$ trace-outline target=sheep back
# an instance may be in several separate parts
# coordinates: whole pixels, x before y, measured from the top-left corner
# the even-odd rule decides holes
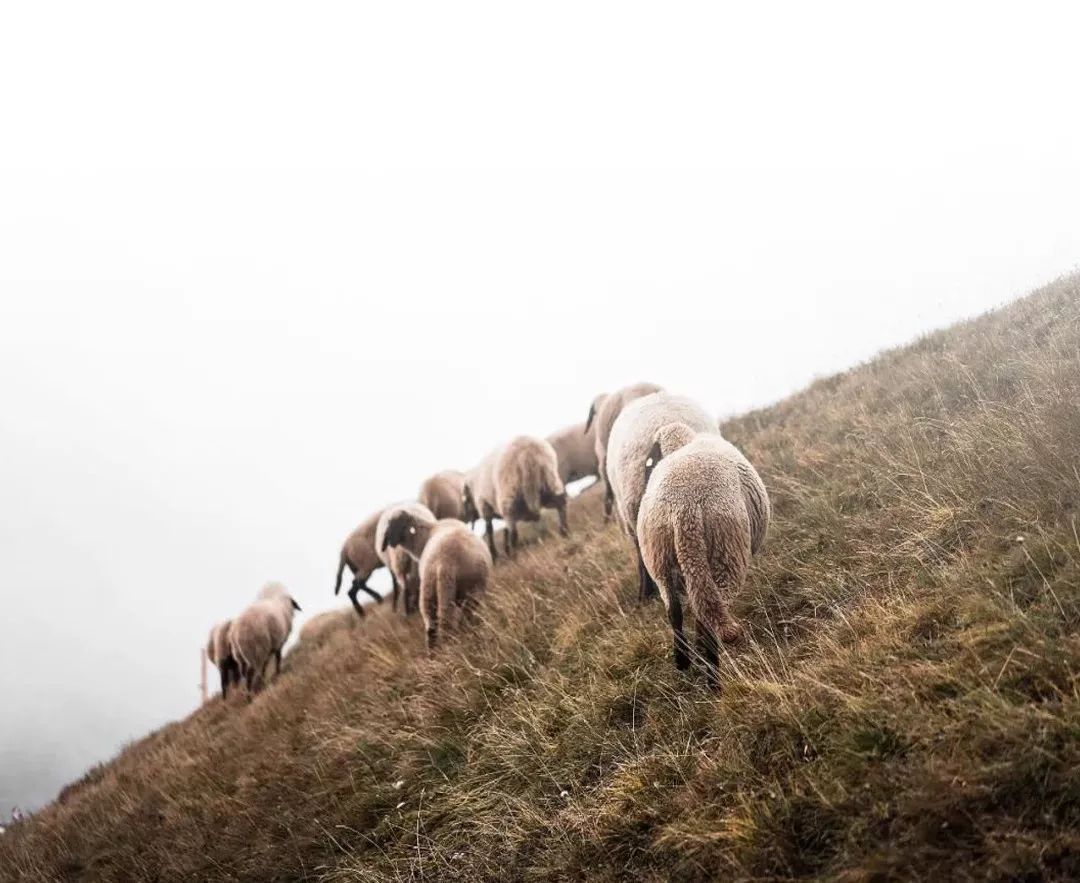
[[[436,519],[449,518],[463,519],[463,509],[462,496],[465,479],[464,473],[452,470],[446,470],[431,476],[422,483],[418,495],[418,501],[429,509]]]
[[[564,484],[590,476],[599,475],[599,463],[596,451],[596,429],[595,422],[586,432],[584,423],[579,423],[564,428],[548,436],[547,439],[556,452],[560,478]]]
[[[608,447],[607,472],[620,520],[629,536],[635,537],[638,511],[646,483],[645,463],[658,430],[667,423],[682,422],[695,431],[718,433],[716,420],[692,399],[666,392],[656,392],[633,400],[623,408],[612,427]]]
[[[521,520],[539,520],[542,506],[553,497],[558,497],[566,492],[559,476],[557,455],[551,444],[546,440],[530,436],[519,436],[506,445],[495,464],[494,473],[495,492],[498,511],[506,518],[515,518]]]

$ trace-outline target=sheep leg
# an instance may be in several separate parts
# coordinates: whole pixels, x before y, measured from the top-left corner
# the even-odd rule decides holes
[[[429,581],[421,584],[418,600],[425,626],[426,640],[426,646],[429,654],[434,652],[437,643],[438,631],[438,607],[435,587]]]
[[[666,591],[668,617],[673,633],[673,653],[675,667],[681,671],[685,670],[690,666],[689,645],[684,634],[683,621],[683,613],[680,595],[680,587],[677,581],[673,581]]]
[[[391,571],[392,585],[392,610],[395,614],[398,610],[399,600],[399,583],[396,576]]]
[[[517,545],[517,524],[516,520],[512,518],[508,518],[504,530],[504,549],[507,559],[511,557]]]
[[[646,567],[641,554],[640,547],[635,540],[635,547],[637,555],[639,579],[639,602],[644,603],[657,595],[658,589],[654,580],[653,580]]]
[[[226,699],[228,694],[229,674],[227,663],[223,662],[220,669],[220,675],[221,691],[223,699]]]
[[[559,524],[559,532],[561,536],[565,537],[569,536],[569,531],[567,513],[567,495],[564,493],[557,497],[555,505],[558,514]]]
[[[697,649],[700,656],[704,662],[705,668],[706,681],[711,689],[716,690],[720,688],[718,673],[718,644],[716,636],[712,629],[699,619],[695,625]]]
[[[497,553],[494,541],[494,536],[493,519],[489,517],[485,519],[485,537],[487,541],[490,553],[493,561],[497,560]]]
[[[355,580],[354,582],[348,591],[348,597],[356,612],[361,617],[365,617],[366,615],[362,607],[357,600],[357,595],[359,591],[359,587]]]
[[[280,675],[281,668],[282,654],[280,648],[275,651],[275,661],[276,665],[275,672],[275,677]]]

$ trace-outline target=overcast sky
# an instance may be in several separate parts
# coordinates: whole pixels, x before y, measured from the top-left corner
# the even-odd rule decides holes
[[[1080,255],[1080,116],[1076,114],[1077,22],[1068,7],[906,4],[888,15],[866,5],[574,3],[411,4],[6,4],[0,14],[0,812],[40,805],[93,762],[198,703],[198,653],[211,623],[239,611],[267,579],[282,579],[309,613],[329,608],[340,540],[370,510],[414,493],[421,479],[442,467],[469,467],[495,444],[521,432],[541,434],[583,418],[595,393],[646,378],[692,395],[721,415],[768,403],[889,346],[1010,299],[1077,266]]]

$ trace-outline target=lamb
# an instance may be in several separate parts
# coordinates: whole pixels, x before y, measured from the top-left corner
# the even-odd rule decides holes
[[[639,600],[644,601],[656,595],[656,586],[643,562],[635,533],[639,504],[646,487],[646,477],[642,466],[647,458],[658,430],[667,423],[681,422],[698,431],[718,432],[715,419],[691,399],[666,392],[656,392],[635,399],[624,407],[612,426],[608,446],[607,474],[619,520],[634,546],[639,574]]]
[[[595,426],[585,429],[581,422],[564,428],[548,436],[547,440],[556,451],[560,478],[564,485],[591,476],[599,476],[599,465],[596,451]]]
[[[423,505],[438,519],[453,518],[464,520],[463,503],[462,497],[465,478],[464,473],[453,470],[446,470],[431,476],[422,483],[417,499]]]
[[[266,679],[266,668],[272,656],[276,662],[275,675],[280,673],[282,649],[291,630],[294,611],[300,611],[300,607],[280,583],[271,582],[261,589],[254,603],[244,610],[233,622],[230,637],[232,653],[239,664],[241,674],[245,680],[249,693],[253,693],[262,688]]]
[[[630,402],[640,397],[662,390],[660,386],[650,383],[638,383],[621,389],[610,395],[600,394],[593,400],[585,426],[585,432],[589,431],[595,420],[595,445],[600,479],[604,486],[604,505],[605,521],[611,517],[614,500],[612,487],[609,479],[607,465],[610,433],[615,422],[624,407]]]
[[[445,631],[454,631],[459,613],[471,618],[479,596],[485,591],[493,568],[493,559],[485,543],[458,519],[436,519],[429,514],[419,514],[415,511],[401,510],[390,519],[381,543],[381,549],[396,547],[404,549],[418,564],[420,579],[420,608],[425,627],[427,647],[430,653],[436,646],[440,627]]]
[[[565,537],[569,534],[567,518],[567,494],[558,473],[558,460],[555,450],[547,440],[529,436],[519,436],[507,444],[500,452],[493,469],[496,503],[496,510],[505,519],[504,550],[509,557],[518,545],[518,523],[522,521],[539,521],[542,507],[557,509],[560,534]]]
[[[493,519],[501,516],[497,509],[494,476],[495,462],[501,452],[501,448],[496,448],[471,470],[465,474],[462,491],[462,519],[470,525],[480,518],[485,521],[485,536],[492,559],[496,561],[497,557],[494,541]]]
[[[763,547],[771,516],[770,500],[760,476],[740,451],[717,433],[699,432],[682,422],[673,422],[660,428],[642,468],[647,484],[637,515],[636,530],[645,567],[658,585],[673,632],[675,666],[681,670],[690,666],[689,648],[683,633],[683,616],[680,595],[685,592],[696,621],[696,642],[711,687],[718,687],[718,636],[727,643],[738,639],[742,630],[728,608],[729,596],[743,584],[753,555]]]
[[[219,669],[222,697],[227,698],[230,684],[238,684],[241,678],[239,665],[232,652],[230,638],[233,621],[227,620],[214,626],[211,630],[206,649],[207,658]]]
[[[377,524],[375,539],[376,548],[379,556],[389,569],[393,580],[392,597],[392,609],[396,612],[398,608],[399,594],[403,595],[403,608],[406,615],[415,612],[419,589],[419,574],[411,558],[404,549],[393,547],[389,548],[385,547],[383,541],[388,524],[393,517],[402,512],[407,512],[418,517],[433,518],[435,517],[428,507],[416,502],[408,502],[387,507],[382,513]]]
[[[339,595],[344,570],[347,565],[354,575],[348,594],[349,599],[358,615],[362,617],[366,614],[357,600],[357,594],[362,590],[379,602],[383,601],[383,597],[365,583],[373,572],[385,564],[376,551],[375,538],[378,522],[383,510],[380,509],[365,519],[346,539],[341,550],[334,594]]]

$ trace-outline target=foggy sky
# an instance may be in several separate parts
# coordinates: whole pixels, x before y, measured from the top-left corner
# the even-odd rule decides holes
[[[971,7],[905,6],[900,20],[854,5],[749,9],[552,3],[528,12],[506,4],[403,6],[372,10],[194,3],[169,11],[138,4],[5,9],[0,14],[0,589],[0,816],[48,801],[60,786],[131,739],[196,707],[199,652],[211,623],[237,612],[269,578],[284,581],[308,614],[329,608],[340,540],[374,508],[414,494],[421,478],[442,468],[468,468],[495,444],[521,432],[543,434],[583,418],[596,392],[647,379],[694,396],[722,416],[762,405],[930,329],[999,304],[1076,267],[1080,249],[1080,124],[1075,113],[1075,22],[1067,7],[1024,6],[1022,18]]]

